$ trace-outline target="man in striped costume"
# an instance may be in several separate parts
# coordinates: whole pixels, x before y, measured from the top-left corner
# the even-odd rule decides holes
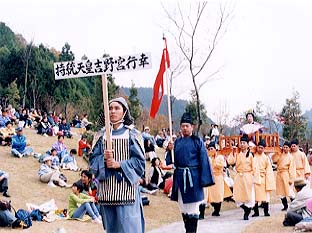
[[[92,171],[99,180],[98,198],[100,206],[100,210],[105,228],[107,233],[139,233],[144,232],[144,221],[143,210],[138,183],[145,170],[145,160],[144,153],[138,141],[138,132],[133,125],[133,120],[130,114],[128,106],[124,98],[120,97],[109,101],[109,113],[111,125],[112,150],[106,149],[106,142],[105,129],[100,132],[95,138],[95,144],[93,148],[93,153],[90,157],[90,167]]]

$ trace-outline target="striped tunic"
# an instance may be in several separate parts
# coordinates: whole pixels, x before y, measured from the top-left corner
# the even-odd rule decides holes
[[[121,169],[116,169],[112,174],[112,175],[100,183],[98,193],[99,202],[104,205],[127,205],[135,203],[136,191],[136,185],[131,185],[131,184],[123,173]],[[112,143],[114,158],[117,162],[130,159],[129,142],[129,131],[127,130],[121,135],[112,135]],[[106,141],[103,136],[103,143],[105,149],[106,147]]]

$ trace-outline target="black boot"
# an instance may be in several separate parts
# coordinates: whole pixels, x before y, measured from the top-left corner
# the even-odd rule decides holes
[[[248,218],[251,211],[251,208],[249,208],[243,204],[240,206],[244,211],[244,214],[243,219],[245,220],[249,220],[249,218]]]
[[[200,204],[199,207],[200,215],[199,216],[199,220],[205,219],[204,218],[206,205],[204,204]]]
[[[183,217],[184,226],[187,233],[188,229],[189,218],[187,214],[182,214],[182,219]]]
[[[253,209],[254,211],[254,215],[253,213],[252,217],[258,217],[259,216],[259,212],[258,203],[257,201]]]
[[[188,229],[186,229],[186,233],[195,233],[197,232],[198,216],[189,216]]]
[[[270,216],[269,211],[269,203],[267,202],[262,203],[264,204],[264,216]]]
[[[283,209],[280,210],[285,211],[289,208],[288,207],[287,198],[285,197],[283,198],[281,198],[282,203],[283,205]]]
[[[219,203],[214,203],[214,213],[213,211],[212,216],[220,216],[221,202]]]

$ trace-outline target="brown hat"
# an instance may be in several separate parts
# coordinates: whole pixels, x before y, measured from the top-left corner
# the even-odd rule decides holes
[[[302,179],[296,179],[294,182],[294,187],[302,186],[306,185],[306,182]]]

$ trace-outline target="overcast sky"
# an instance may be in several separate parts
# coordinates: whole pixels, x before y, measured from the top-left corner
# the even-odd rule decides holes
[[[265,107],[269,107],[276,111],[280,111],[285,103],[287,98],[291,98],[294,90],[299,91],[301,107],[303,111],[311,109],[312,90],[311,72],[312,36],[311,28],[312,16],[312,2],[296,0],[290,1],[241,1],[237,0],[230,3],[233,13],[226,32],[220,41],[208,69],[201,76],[207,76],[222,67],[219,73],[201,89],[200,93],[202,102],[206,105],[208,115],[214,118],[219,111],[220,106],[225,107],[228,113],[233,116],[255,107],[257,101],[262,101]],[[136,86],[152,87],[158,71],[163,46],[162,34],[172,26],[166,16],[159,1],[73,1],[48,0],[42,1],[2,0],[0,7],[0,21],[4,22],[16,33],[22,34],[29,41],[34,38],[35,45],[41,43],[60,50],[67,41],[78,60],[85,54],[92,59],[100,57],[106,52],[112,56],[136,54],[142,52],[151,52],[153,69],[115,75],[117,84],[121,86],[130,86],[132,80]],[[173,94],[182,99],[188,99],[192,83],[187,72],[174,80]],[[168,34],[168,47],[173,67],[180,56],[172,37]],[[164,2],[169,11],[173,11],[174,1]],[[216,12],[214,7],[209,7],[212,16]],[[212,5],[217,5],[215,0]],[[180,4],[184,5],[185,1]]]

